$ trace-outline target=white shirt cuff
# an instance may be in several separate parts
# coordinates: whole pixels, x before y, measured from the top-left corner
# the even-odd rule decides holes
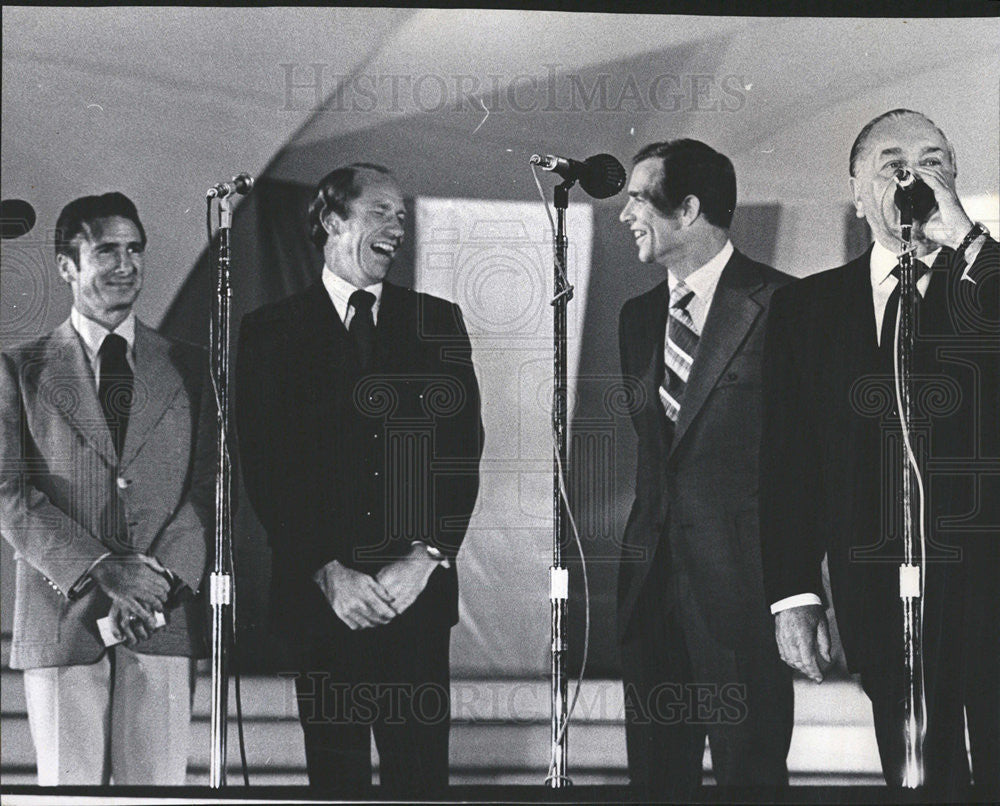
[[[91,563],[86,570],[74,583],[71,587],[68,593],[68,598],[72,600],[78,598],[88,591],[95,584],[95,580],[90,576],[91,571],[101,562],[113,553],[109,551],[102,554]]]
[[[987,236],[981,235],[971,244],[964,254],[962,258],[966,265],[962,275],[960,279],[975,284],[975,280],[969,276],[969,272],[974,264],[987,240]]]
[[[784,598],[774,603],[770,606],[770,610],[773,615],[785,610],[795,607],[810,605],[823,605],[820,597],[812,593],[803,593]]]

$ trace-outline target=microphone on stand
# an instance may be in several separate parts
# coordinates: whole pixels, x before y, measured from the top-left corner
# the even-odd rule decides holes
[[[568,181],[579,181],[581,188],[592,197],[600,199],[608,198],[618,193],[625,186],[626,174],[625,169],[615,157],[609,154],[597,154],[581,162],[561,156],[533,154],[529,160],[530,164],[539,166],[543,170],[556,173]]]
[[[221,182],[208,189],[206,193],[207,198],[224,198],[234,194],[245,195],[249,193],[253,187],[254,183],[254,177],[247,173],[241,173],[228,182]]]
[[[937,202],[932,189],[917,175],[905,168],[896,169],[894,177],[897,186],[894,198],[894,203],[901,212],[910,212],[914,220],[925,221],[937,206]]]

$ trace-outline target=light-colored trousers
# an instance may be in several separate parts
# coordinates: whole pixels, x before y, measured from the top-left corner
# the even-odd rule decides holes
[[[23,672],[29,723],[36,751],[39,785],[108,785],[112,780],[119,785],[185,785],[188,750],[188,738],[195,677],[195,662],[186,657],[143,655],[120,645],[112,648],[95,664],[29,669]]]

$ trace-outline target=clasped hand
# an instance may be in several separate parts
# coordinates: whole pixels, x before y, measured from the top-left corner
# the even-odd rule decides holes
[[[315,573],[314,579],[321,589],[338,617],[353,630],[373,627],[386,624],[410,607],[424,589],[430,576],[437,564],[420,546],[414,546],[407,556],[385,566],[374,576],[349,568],[334,560]]]
[[[157,629],[155,614],[163,611],[170,591],[170,585],[163,573],[154,569],[152,559],[139,554],[109,556],[102,560],[91,570],[90,575],[111,600],[110,614],[116,637],[123,638],[127,646],[133,646],[140,641],[145,640]]]

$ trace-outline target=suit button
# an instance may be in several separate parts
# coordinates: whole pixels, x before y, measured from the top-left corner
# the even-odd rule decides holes
[[[122,477],[118,477],[116,481],[117,485],[119,489],[126,489],[131,483],[131,481]]]
[[[737,380],[738,376],[736,372],[728,372],[726,378],[727,381],[733,381]]]

